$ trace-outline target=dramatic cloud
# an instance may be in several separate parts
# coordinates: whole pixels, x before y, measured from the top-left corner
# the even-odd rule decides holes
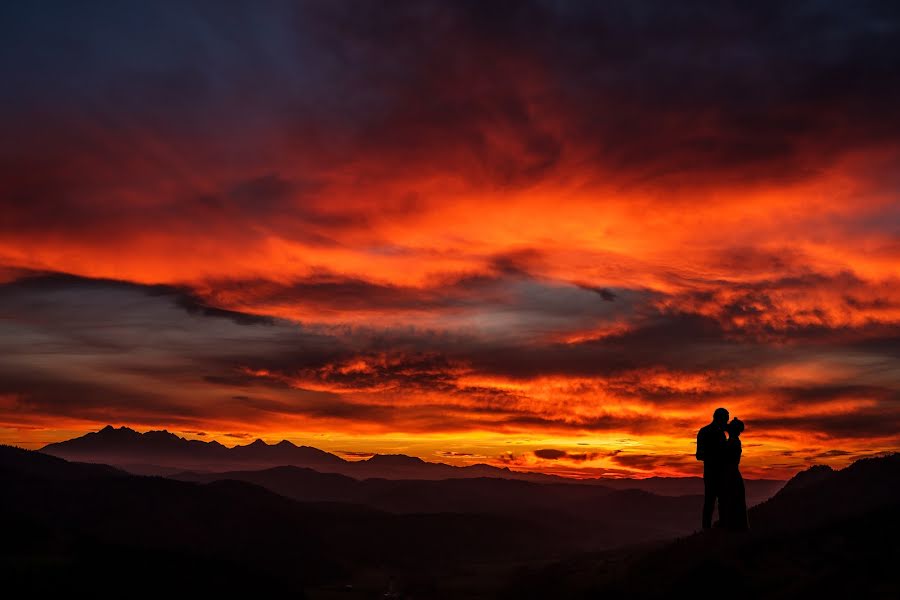
[[[592,460],[603,455],[598,452],[571,452],[563,450],[553,449],[538,449],[532,453],[538,458],[549,460],[567,460],[577,462]]]
[[[0,439],[36,446],[114,421],[225,441],[241,436],[291,439],[358,457],[400,451],[462,464],[481,461],[568,474],[696,474],[692,436],[720,404],[747,422],[745,462],[749,474],[783,475],[816,460],[835,464],[898,447],[900,324],[900,11],[893,3],[757,2],[743,5],[653,0],[597,2],[283,2],[186,3],[11,3],[0,8],[6,58],[0,64],[0,352]]]
[[[335,452],[349,459],[366,459],[370,458],[376,454],[371,452],[353,451],[345,451],[339,450]]]
[[[658,471],[668,468],[683,469],[696,459],[693,455],[655,455],[620,453],[614,453],[611,458],[613,462],[617,463],[625,467],[642,471]]]

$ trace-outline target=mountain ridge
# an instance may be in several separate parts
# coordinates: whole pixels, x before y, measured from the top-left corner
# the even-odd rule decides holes
[[[271,445],[259,439],[242,446],[227,447],[215,441],[188,440],[165,430],[151,430],[143,434],[124,426],[118,428],[108,425],[99,430],[73,439],[44,446],[40,452],[75,461],[110,464],[134,473],[169,476],[186,471],[217,472],[256,470],[288,465],[310,468],[323,473],[338,473],[358,479],[376,478],[395,479],[439,479],[489,477],[547,483],[567,483],[585,485],[601,485],[617,489],[640,489],[661,495],[676,496],[702,493],[702,480],[698,478],[649,478],[643,479],[575,478],[523,471],[481,463],[462,466],[427,461],[421,458],[402,454],[376,454],[366,460],[350,461],[329,452],[307,445],[298,446],[286,439]],[[780,489],[784,482],[779,480],[748,480],[748,498],[753,502],[764,500]]]

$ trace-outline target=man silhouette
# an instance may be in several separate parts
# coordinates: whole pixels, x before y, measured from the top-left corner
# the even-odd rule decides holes
[[[712,515],[721,492],[720,487],[723,468],[723,452],[726,440],[725,429],[729,420],[729,412],[724,408],[717,408],[714,412],[712,422],[700,429],[697,436],[696,459],[703,461],[704,465],[703,477],[704,481],[704,501],[702,519],[702,529],[710,529],[712,525]]]

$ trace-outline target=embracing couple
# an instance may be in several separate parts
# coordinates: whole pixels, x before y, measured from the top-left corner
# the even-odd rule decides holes
[[[712,422],[699,430],[697,437],[696,459],[704,462],[704,501],[702,523],[704,529],[712,528],[712,517],[717,499],[719,507],[719,517],[718,526],[732,531],[745,531],[749,529],[744,483],[739,468],[739,464],[742,450],[740,436],[744,429],[744,423],[736,418],[729,422],[729,412],[723,408],[717,408],[714,413]]]

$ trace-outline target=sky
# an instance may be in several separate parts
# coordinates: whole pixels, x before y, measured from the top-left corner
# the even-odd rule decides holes
[[[749,477],[785,477],[816,462],[840,467],[857,458],[900,448],[900,110],[900,7],[894,2],[440,2],[14,2],[0,6],[0,422],[0,442],[34,448],[114,424],[234,445],[258,439],[313,445],[349,459],[397,452],[452,464],[483,463],[578,477],[700,474],[693,448],[696,432],[720,405],[744,421],[742,472]]]

